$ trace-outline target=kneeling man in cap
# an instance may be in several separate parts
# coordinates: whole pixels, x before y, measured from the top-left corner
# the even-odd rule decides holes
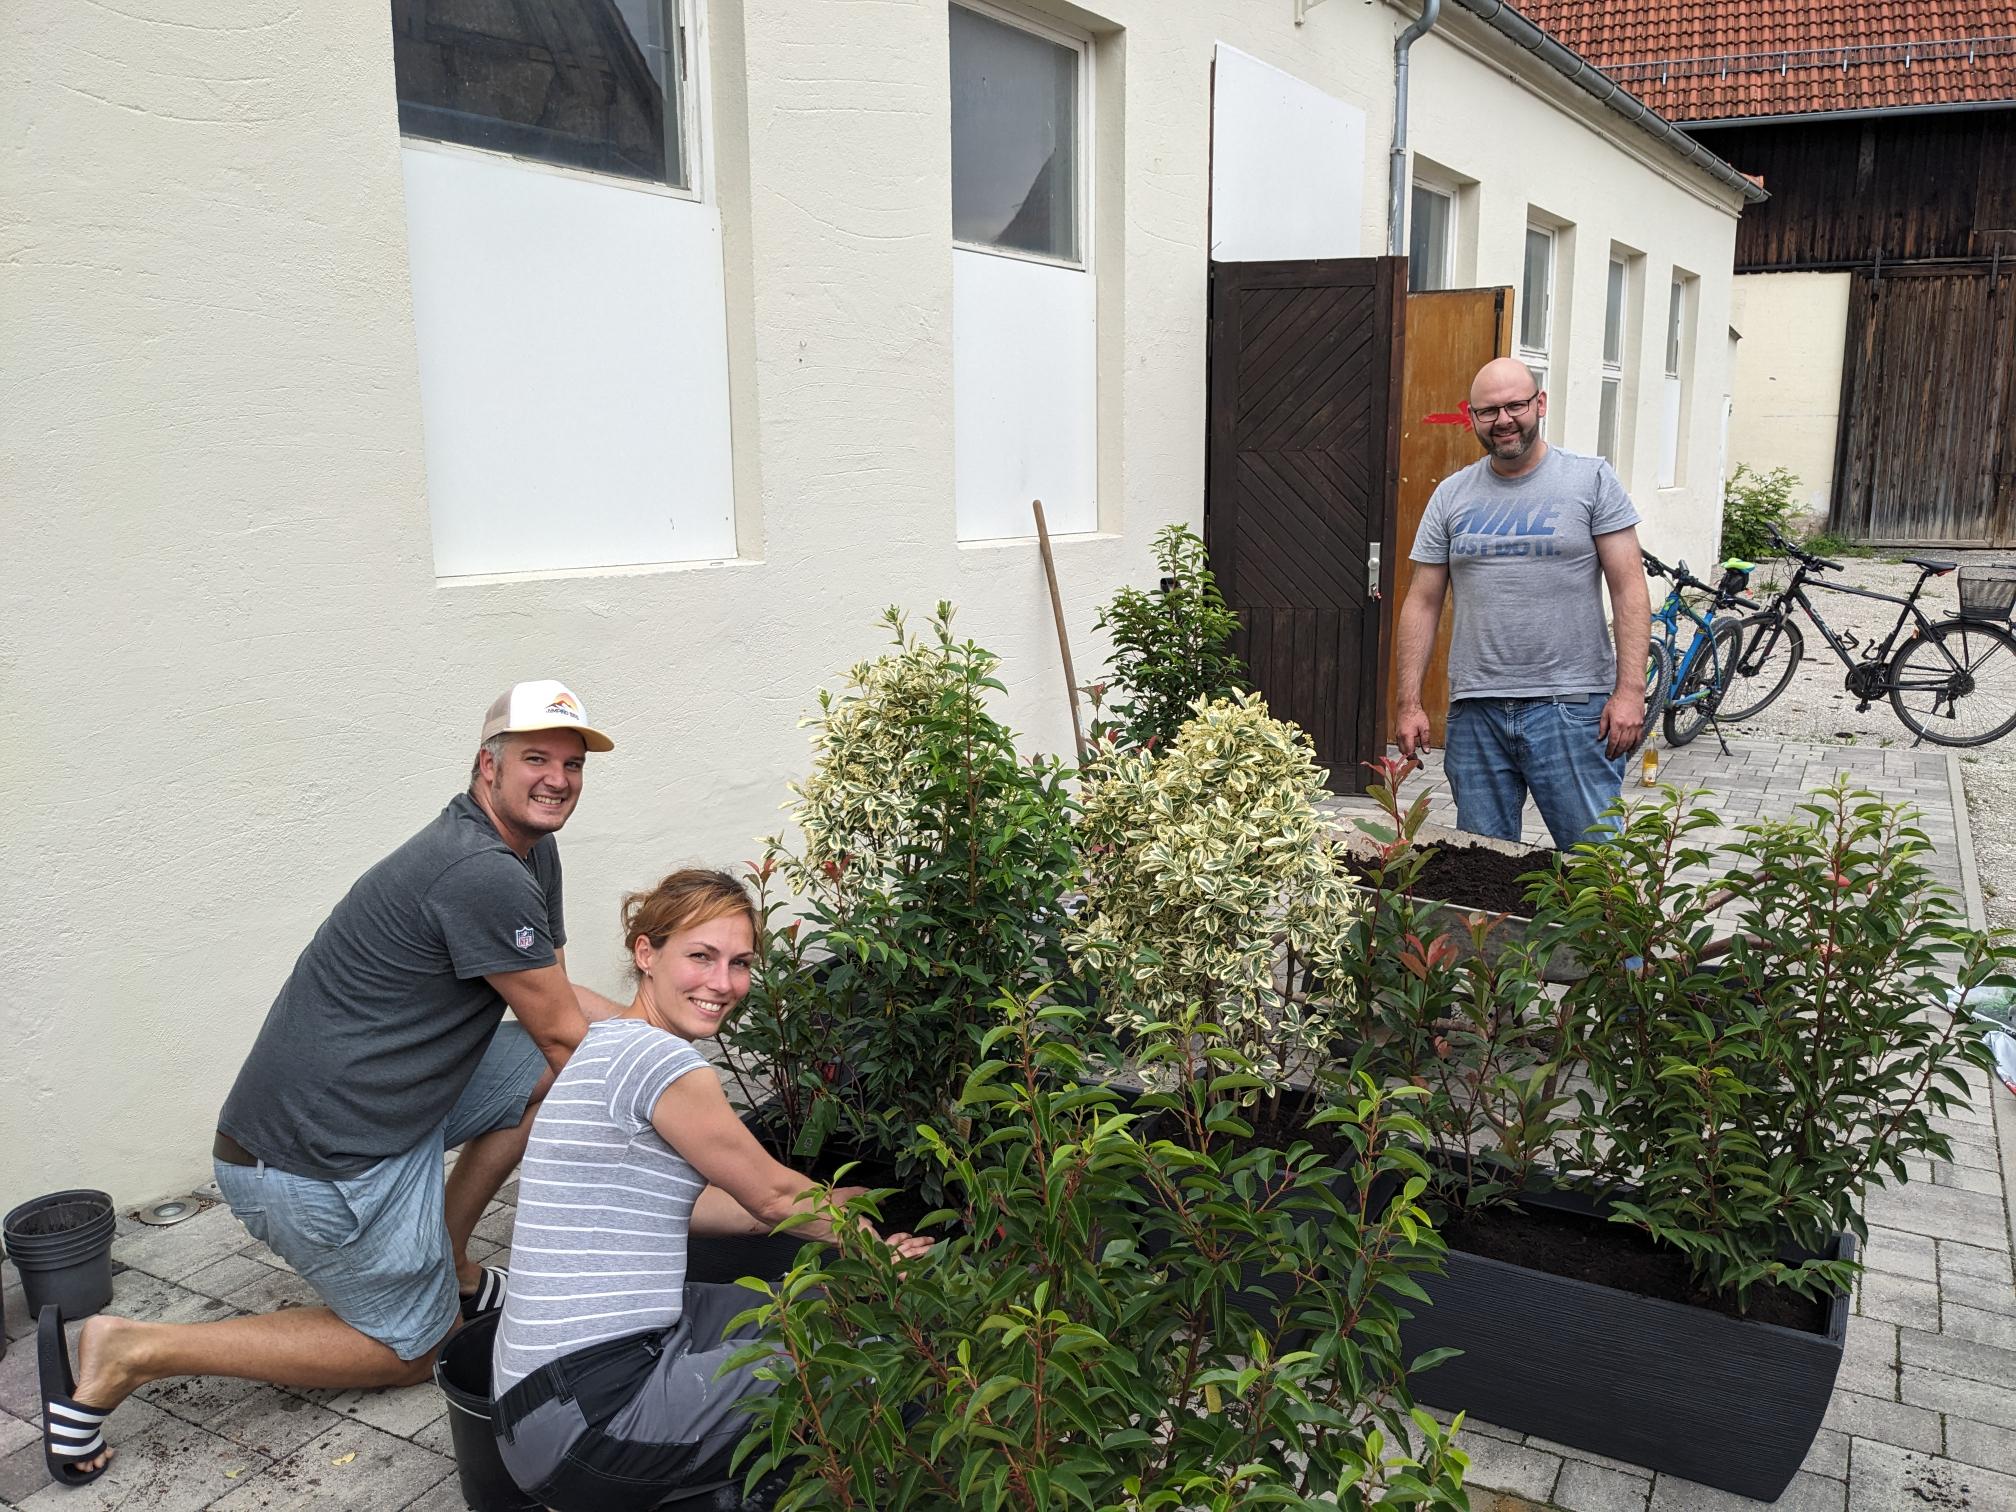
[[[319,928],[284,983],[221,1111],[213,1152],[216,1181],[237,1217],[314,1288],[325,1305],[203,1324],[151,1324],[101,1315],[84,1324],[74,1384],[56,1309],[45,1308],[40,1341],[47,1466],[60,1482],[93,1480],[109,1458],[100,1429],[109,1412],[141,1384],[176,1375],[227,1375],[291,1386],[355,1389],[424,1381],[439,1347],[461,1321],[502,1304],[507,1273],[472,1264],[466,1250],[481,1213],[522,1157],[538,1103],[594,1016],[617,1006],[570,985],[565,966],[561,868],[556,838],[580,798],[586,754],[613,749],[566,686],[547,680],[514,684],[489,707],[467,791],[359,879]],[[444,1186],[444,1151],[461,1152]]]

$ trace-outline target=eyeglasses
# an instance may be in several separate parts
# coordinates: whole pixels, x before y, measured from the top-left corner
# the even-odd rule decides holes
[[[1533,394],[1524,399],[1494,406],[1475,407],[1470,410],[1471,420],[1488,425],[1495,423],[1502,413],[1516,421],[1523,418],[1540,396],[1537,389]]]

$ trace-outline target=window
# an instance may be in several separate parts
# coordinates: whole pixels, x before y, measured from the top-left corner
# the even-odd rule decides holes
[[[1619,466],[1619,425],[1625,370],[1625,302],[1628,268],[1623,258],[1613,254],[1608,266],[1599,409],[1598,452],[1614,466]]]
[[[1684,480],[1684,454],[1683,439],[1690,419],[1685,370],[1691,365],[1692,350],[1691,333],[1689,328],[1694,277],[1676,268],[1670,283],[1665,346],[1662,404],[1663,432],[1658,485],[1662,488],[1678,487]]]
[[[955,241],[965,245],[1071,263],[1083,261],[1079,170],[1081,98],[1085,61],[1083,44],[1035,31],[956,4],[950,8],[952,198]]]
[[[1430,291],[1450,288],[1455,204],[1455,196],[1416,182],[1412,189],[1409,252],[1409,288],[1413,291]]]
[[[689,187],[679,0],[544,0],[536,6],[473,0],[392,0],[395,74],[403,133],[677,188]]]
[[[949,4],[953,299],[954,502],[957,534],[962,543],[1025,538],[1034,534],[1030,500],[1042,499],[1050,532],[1061,536],[1098,530],[1098,290],[1090,216],[1093,67],[1099,51],[1091,36],[981,0]]]
[[[1534,373],[1540,388],[1545,389],[1548,383],[1555,240],[1553,231],[1530,224],[1527,229],[1520,301],[1517,355]]]

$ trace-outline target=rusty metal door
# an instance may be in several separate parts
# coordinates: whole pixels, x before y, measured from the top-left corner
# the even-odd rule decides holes
[[[1414,293],[1407,296],[1403,399],[1393,587],[1384,608],[1390,627],[1411,583],[1413,567],[1408,554],[1429,500],[1438,483],[1483,455],[1468,419],[1467,396],[1472,378],[1485,363],[1512,351],[1513,289],[1504,287]],[[1431,723],[1431,744],[1442,746],[1448,699],[1447,659],[1452,611],[1447,598],[1424,683],[1422,701]],[[1397,714],[1397,649],[1389,653],[1386,729],[1390,730]]]
[[[2016,269],[1998,259],[1973,265],[1905,266],[1857,270],[1851,287],[1831,528],[1846,536],[1882,545],[2016,545],[2016,307]]]
[[[1362,791],[1364,763],[1383,749],[1385,641],[1380,603],[1391,591],[1393,511],[1398,474],[1404,258],[1213,263],[1211,275],[1210,401],[1205,525],[1212,570],[1243,627],[1235,645],[1273,712],[1308,731],[1334,792]]]

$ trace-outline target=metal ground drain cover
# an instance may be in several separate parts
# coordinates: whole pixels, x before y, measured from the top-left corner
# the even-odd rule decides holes
[[[202,1210],[202,1204],[192,1197],[165,1200],[137,1209],[133,1216],[141,1223],[158,1226],[172,1225],[194,1216]]]

